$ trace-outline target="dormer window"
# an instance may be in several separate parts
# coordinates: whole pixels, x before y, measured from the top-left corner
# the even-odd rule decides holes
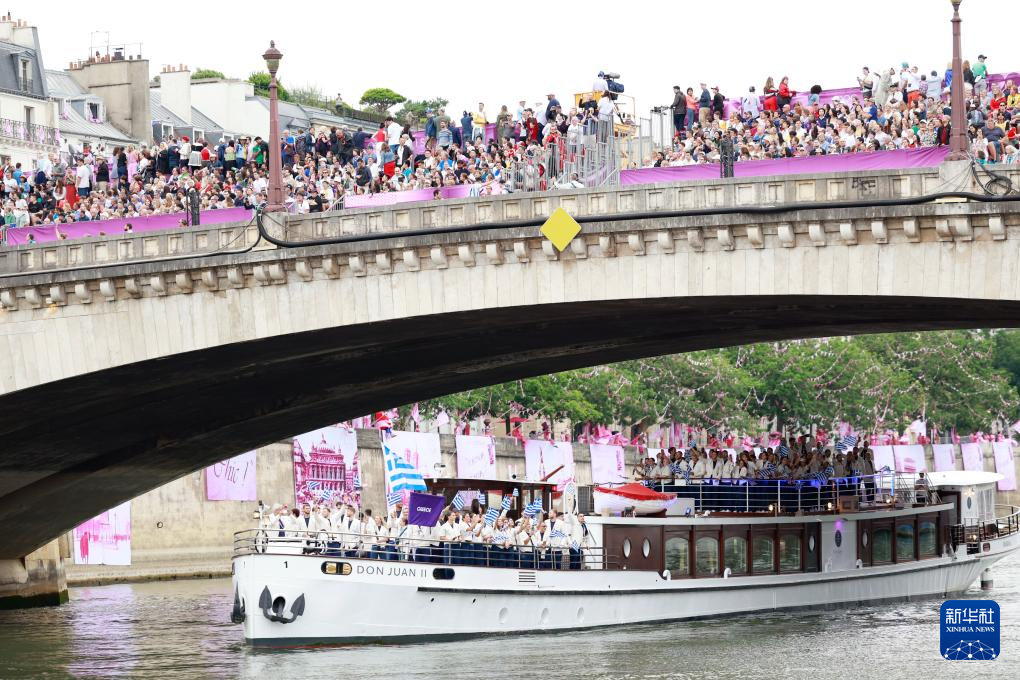
[[[100,102],[90,102],[87,104],[88,112],[88,121],[96,123],[102,123],[102,108]]]
[[[27,59],[21,59],[20,63],[19,80],[20,90],[28,92],[32,91],[32,79],[31,62]]]

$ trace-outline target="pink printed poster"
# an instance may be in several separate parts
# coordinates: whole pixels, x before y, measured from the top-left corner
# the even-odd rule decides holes
[[[947,471],[956,471],[955,445],[951,444],[936,444],[932,446],[935,470],[940,472]]]
[[[445,471],[442,467],[442,457],[439,434],[434,432],[393,431],[385,442],[387,446],[409,464],[426,479],[444,476]],[[408,503],[411,491],[400,491],[404,505]],[[391,490],[387,479],[387,492]]]
[[[983,471],[983,465],[981,444],[974,442],[961,443],[961,453],[963,460],[964,470],[973,471]]]
[[[1004,476],[1004,479],[1000,480],[997,487],[999,491],[1012,491],[1017,489],[1015,467],[1013,449],[1013,445],[1011,441],[1008,440],[1004,441],[997,441],[992,444],[996,468],[996,471]]]
[[[257,501],[256,475],[256,451],[249,451],[206,468],[205,472],[206,490],[206,499],[212,501]]]
[[[904,445],[893,447],[894,458],[897,472],[910,473],[916,473],[927,472],[924,448],[922,445]]]
[[[457,476],[462,478],[481,479],[493,479],[497,477],[496,467],[495,444],[493,438],[489,436],[467,435],[456,435],[457,464]]]
[[[624,483],[628,481],[624,458],[624,448],[618,445],[598,444],[590,444],[592,479],[593,484]]]
[[[296,504],[309,503],[326,503],[332,505],[340,501],[358,506],[361,502],[361,483],[356,432],[338,425],[334,425],[296,436],[293,440],[293,466],[295,497]]]
[[[87,564],[94,565],[100,564],[125,566],[131,564],[131,524],[130,501],[127,501],[76,527],[73,532],[73,558],[75,564],[83,565]]]
[[[570,442],[559,442],[539,440],[526,440],[524,444],[525,454],[526,478],[530,481],[539,481],[543,480],[557,484],[557,490],[562,491],[569,482],[574,481],[575,473],[574,469],[573,448]],[[559,468],[549,479],[545,478]]]

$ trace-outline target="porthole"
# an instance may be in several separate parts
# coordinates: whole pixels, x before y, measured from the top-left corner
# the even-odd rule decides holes
[[[625,538],[623,544],[623,555],[625,558],[629,558],[631,551],[631,542],[629,538]]]
[[[862,545],[867,548],[869,541],[869,536],[867,531],[863,531],[861,541],[862,539]]]
[[[841,530],[836,530],[834,537],[835,546],[840,547],[842,543],[842,534]]]
[[[642,544],[642,551],[643,557],[648,558],[650,554],[650,547],[651,547],[649,539],[645,538]]]
[[[815,548],[815,538],[812,534],[812,536],[809,536],[808,545],[809,552],[814,552]]]
[[[968,496],[966,500],[966,505],[968,510],[972,508],[972,497]]]

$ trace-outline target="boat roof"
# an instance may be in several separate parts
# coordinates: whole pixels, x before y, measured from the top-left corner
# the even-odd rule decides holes
[[[984,471],[955,471],[929,472],[925,474],[933,485],[942,487],[949,486],[969,486],[994,483],[1004,479],[1004,475],[999,473]]]

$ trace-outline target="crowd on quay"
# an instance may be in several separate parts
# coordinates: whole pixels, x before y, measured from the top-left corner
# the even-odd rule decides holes
[[[949,144],[951,110],[949,104],[950,89],[954,75],[950,64],[942,74],[903,62],[899,69],[889,68],[873,72],[866,66],[857,77],[859,93],[822,102],[820,85],[811,86],[806,102],[794,99],[797,93],[785,75],[777,83],[771,76],[766,79],[760,95],[752,85],[737,105],[727,106],[727,99],[717,88],[701,83],[698,88],[674,86],[670,109],[675,133],[671,148],[662,151],[644,164],[657,167],[719,162],[723,139],[732,140],[738,161],[813,156],[886,150],[926,148]],[[1020,144],[1016,139],[1020,125],[1020,83],[989,84],[986,56],[981,54],[973,65],[967,60],[962,65],[970,152],[981,163],[1020,163]]]
[[[303,504],[300,509],[277,503],[261,520],[260,527],[266,533],[266,540],[285,539],[302,543],[304,551],[328,555],[441,564],[548,569],[582,569],[595,544],[583,514],[559,513],[555,510],[526,512],[516,519],[504,508],[493,521],[487,521],[482,507],[477,499],[459,509],[456,503],[444,509],[437,525],[433,527],[408,524],[408,510],[399,502],[384,515],[374,515],[371,509],[362,509],[339,501],[335,506]]]

